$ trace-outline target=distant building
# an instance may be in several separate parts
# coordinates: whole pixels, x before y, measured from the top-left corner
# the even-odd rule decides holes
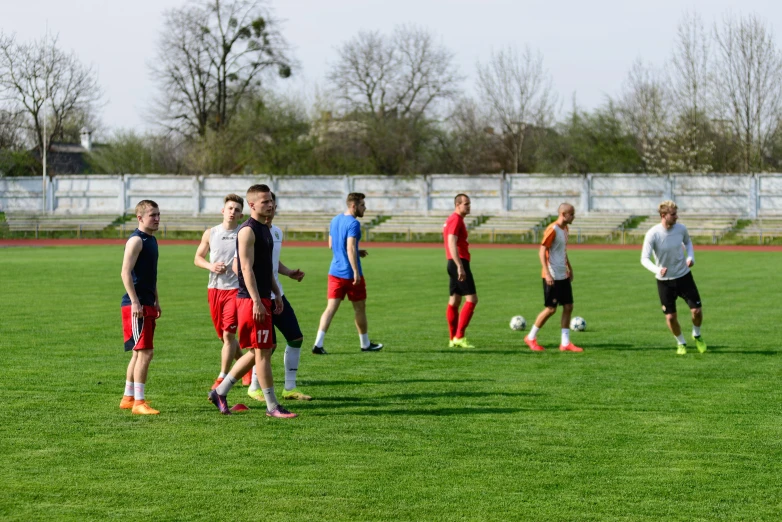
[[[87,154],[93,150],[92,133],[89,129],[83,128],[81,132],[81,142],[77,144],[73,143],[51,142],[47,156],[47,169],[50,175],[81,174],[88,172],[89,166],[87,159]],[[31,152],[38,162],[42,162],[42,156],[38,146]]]

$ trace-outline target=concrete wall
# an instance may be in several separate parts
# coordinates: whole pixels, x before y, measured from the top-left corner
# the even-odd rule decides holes
[[[46,189],[46,211],[58,214],[119,214],[132,210],[140,199],[154,199],[166,213],[219,213],[224,195],[233,192],[243,195],[249,185],[266,182],[277,193],[281,211],[341,211],[348,192],[364,192],[369,210],[391,213],[406,211],[450,210],[453,206],[453,196],[460,192],[470,194],[474,214],[498,214],[507,212],[554,213],[562,201],[572,202],[580,212],[616,212],[652,215],[661,199],[674,199],[682,210],[703,213],[737,213],[748,217],[782,214],[782,174],[728,175],[681,175],[607,174],[572,175],[513,174],[467,176],[445,175],[414,176],[409,178],[388,176],[270,176],[84,175],[58,176],[49,182]],[[0,178],[0,211],[41,211],[43,185],[40,178]]]

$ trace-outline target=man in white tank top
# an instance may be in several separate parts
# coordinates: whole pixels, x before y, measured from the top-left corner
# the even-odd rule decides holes
[[[291,269],[284,265],[280,260],[283,237],[283,231],[278,227],[272,224],[277,208],[276,196],[272,191],[271,195],[274,202],[274,211],[267,219],[266,223],[269,228],[274,242],[272,254],[273,275],[282,296],[283,309],[280,314],[273,313],[272,317],[274,349],[277,344],[277,329],[282,334],[286,341],[286,346],[284,354],[285,378],[285,385],[282,395],[283,399],[298,400],[311,400],[310,396],[304,394],[296,387],[297,373],[303,336],[294,309],[288,301],[284,294],[283,288],[279,280],[279,275],[281,274],[299,282],[304,278],[305,274],[299,269]],[[252,378],[248,394],[251,398],[261,401],[265,400],[254,368],[253,367]],[[275,296],[273,291],[272,297],[273,301]]]
[[[542,280],[544,295],[544,308],[537,317],[524,341],[532,351],[543,351],[544,347],[538,344],[537,339],[538,331],[542,328],[549,318],[556,314],[557,306],[562,306],[560,351],[567,352],[582,352],[583,349],[573,344],[570,339],[570,321],[574,302],[571,283],[573,276],[573,271],[567,255],[568,225],[572,223],[575,218],[575,210],[572,204],[562,203],[558,208],[558,219],[549,225],[544,232],[539,252],[539,256],[542,267]]]
[[[232,360],[240,358],[241,353],[236,336],[237,327],[236,298],[239,287],[238,277],[232,263],[236,249],[237,227],[242,216],[244,199],[236,194],[229,194],[224,198],[223,215],[223,223],[205,231],[200,244],[196,252],[194,261],[195,265],[209,271],[208,298],[212,320],[218,337],[223,342],[220,372],[212,387],[213,390],[221,383],[230,369]],[[205,258],[208,252],[210,261]]]
[[[693,326],[692,337],[699,352],[703,353],[707,350],[707,346],[700,333],[700,328],[703,320],[701,299],[690,269],[694,264],[694,252],[692,242],[685,226],[677,223],[678,211],[676,203],[672,201],[664,201],[657,207],[662,221],[650,229],[645,236],[641,257],[641,264],[656,275],[659,296],[668,327],[677,340],[677,354],[682,355],[686,354],[686,343],[677,317],[676,302],[678,297],[684,298],[690,308]],[[652,261],[652,253],[656,261]]]

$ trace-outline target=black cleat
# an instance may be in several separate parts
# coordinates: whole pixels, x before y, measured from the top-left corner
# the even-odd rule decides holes
[[[325,349],[324,347],[313,346],[312,351],[313,354],[322,355],[327,355],[328,353]]]
[[[372,351],[372,352],[381,350],[382,349],[384,345],[381,343],[375,343],[371,341],[369,346],[365,348],[361,347],[361,351],[367,352]]]

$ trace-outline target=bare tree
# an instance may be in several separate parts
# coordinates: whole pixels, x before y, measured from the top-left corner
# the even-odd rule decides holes
[[[435,117],[439,102],[452,98],[457,92],[461,78],[456,69],[451,51],[436,42],[434,36],[425,30],[414,26],[399,26],[390,37],[374,32],[361,32],[338,49],[338,59],[327,76],[336,99],[343,104],[345,114],[364,124],[363,141],[370,151],[379,172],[398,173],[407,170],[415,163],[427,120]]]
[[[623,119],[632,134],[636,137],[638,149],[646,171],[660,173],[669,172],[671,168],[668,137],[670,132],[670,94],[666,88],[665,80],[659,71],[645,64],[639,58],[634,63],[627,77],[620,102],[620,110]]]
[[[16,42],[14,38],[0,36],[0,100],[8,104],[12,109],[23,114],[23,126],[39,149],[43,150],[44,142],[49,149],[53,138],[63,133],[64,125],[81,114],[93,114],[101,96],[96,73],[91,67],[84,66],[73,53],[66,53],[58,47],[57,37],[41,39],[28,44]],[[48,123],[45,136],[43,129],[45,112]],[[44,112],[44,103],[48,106]]]
[[[764,152],[778,128],[782,98],[782,58],[776,47],[772,30],[759,16],[751,15],[742,18],[726,14],[721,25],[714,24],[714,35],[719,56],[715,69],[718,104],[724,118],[730,121],[732,127],[742,146],[742,161],[744,171],[748,173],[763,168]]]
[[[151,67],[153,76],[159,84],[160,94],[153,115],[167,128],[181,132],[186,135],[204,135],[208,129],[221,130],[229,124],[245,94],[259,85],[263,74],[273,70],[282,78],[291,76],[291,60],[288,55],[288,45],[278,29],[279,23],[274,20],[264,2],[259,0],[201,0],[183,7],[166,12],[157,60]]]
[[[669,84],[671,88],[672,100],[679,115],[675,130],[681,165],[680,170],[691,172],[707,172],[711,169],[710,160],[715,145],[704,134],[704,130],[708,125],[708,115],[711,111],[711,92],[712,78],[710,68],[710,42],[701,18],[696,12],[685,12],[678,26],[674,50],[672,54]]]
[[[493,53],[487,64],[477,63],[478,84],[484,103],[490,108],[493,118],[502,130],[506,138],[504,144],[512,160],[512,172],[519,172],[526,133],[528,126],[547,127],[552,123],[558,97],[553,90],[551,75],[543,68],[543,57],[540,51],[534,52],[527,45],[522,53],[511,47]]]

